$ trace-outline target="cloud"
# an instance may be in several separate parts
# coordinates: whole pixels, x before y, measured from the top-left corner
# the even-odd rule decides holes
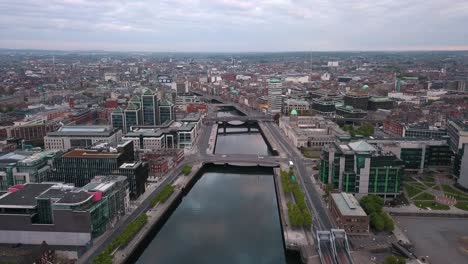
[[[71,49],[68,44],[72,43],[74,48],[92,49],[162,51],[252,51],[343,50],[421,49],[468,46],[468,2],[464,0],[414,0],[410,1],[396,0],[247,0],[161,0],[157,1],[143,0],[26,0],[22,1],[0,0],[0,23],[1,47],[10,48],[9,43],[21,44],[14,47]]]

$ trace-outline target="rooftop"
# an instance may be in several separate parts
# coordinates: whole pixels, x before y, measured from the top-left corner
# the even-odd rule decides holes
[[[355,197],[351,194],[342,192],[343,193],[332,193],[331,196],[333,200],[340,212],[343,216],[368,216],[359,204]]]
[[[90,126],[63,126],[60,128],[55,132],[50,132],[46,135],[48,136],[109,136],[113,134],[116,130],[109,126],[88,125]]]
[[[376,150],[374,147],[365,141],[361,140],[362,141],[358,141],[350,143],[348,145],[353,151],[360,152],[375,152]]]
[[[90,150],[78,149],[74,149],[64,154],[63,157],[70,158],[118,158],[120,155],[120,153],[104,152]]]
[[[14,192],[9,192],[0,197],[0,207],[23,207],[32,208],[36,206],[36,198],[55,184],[51,183],[44,183],[38,184],[28,183],[30,184],[25,184],[23,188],[19,188]]]

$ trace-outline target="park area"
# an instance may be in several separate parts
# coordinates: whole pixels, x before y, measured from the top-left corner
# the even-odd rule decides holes
[[[468,193],[460,190],[453,186],[452,181],[445,176],[439,175],[435,175],[432,173],[428,173],[422,177],[412,176],[405,176],[404,191],[407,198],[416,206],[422,209],[429,210],[449,210],[451,206],[455,207],[462,210],[468,211]]]

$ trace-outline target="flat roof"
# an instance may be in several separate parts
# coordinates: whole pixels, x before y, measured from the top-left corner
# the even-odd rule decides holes
[[[53,183],[47,184],[42,184],[44,183],[38,184],[31,183],[23,185],[25,188],[19,189],[15,192],[10,192],[0,197],[0,207],[36,207],[36,197],[37,197],[50,188],[55,184],[51,184]]]
[[[47,136],[108,136],[112,135],[115,131],[116,130],[109,126],[63,126],[56,131],[47,133]]]
[[[331,196],[338,209],[340,210],[341,215],[346,216],[367,216],[367,215],[360,205],[356,198],[351,194],[342,192],[343,193],[332,193]]]
[[[115,153],[103,152],[95,151],[80,149],[76,149],[68,152],[63,155],[63,157],[70,158],[118,158],[120,155],[120,153]]]

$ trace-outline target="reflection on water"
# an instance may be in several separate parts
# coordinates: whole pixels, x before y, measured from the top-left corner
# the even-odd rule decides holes
[[[243,263],[247,264],[274,263],[285,263],[285,257],[273,180],[272,175],[258,174],[243,174],[212,172],[206,172],[187,195],[140,257],[136,263],[208,263]]]
[[[248,133],[242,134],[223,134],[220,128],[218,133],[215,151],[215,154],[246,154],[267,155],[271,155],[267,145],[257,129],[255,133],[247,134]],[[246,131],[246,129],[236,128],[228,128],[226,132],[233,132]]]

